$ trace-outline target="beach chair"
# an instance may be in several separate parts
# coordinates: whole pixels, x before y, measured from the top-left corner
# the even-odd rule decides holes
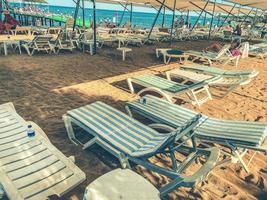
[[[252,80],[252,78],[246,77],[226,77],[219,75],[211,75],[200,73],[193,71],[177,69],[175,69],[166,72],[166,76],[168,80],[178,79],[182,79],[182,83],[185,84],[188,82],[192,82],[194,83],[201,82],[205,82],[210,86],[219,87],[220,89],[222,88],[226,88],[226,92],[225,93],[222,97],[224,97],[234,90],[238,87],[250,83]]]
[[[61,196],[72,189],[85,180],[85,174],[74,164],[72,160],[64,155],[51,143],[46,135],[37,125],[32,122],[27,122],[17,114],[12,103],[8,103],[6,104],[0,105],[0,181],[2,189],[10,200],[23,200],[25,199],[34,200],[38,199],[43,200],[47,199],[48,196],[53,195]],[[31,123],[35,130],[36,136],[30,138],[27,135],[27,125]]]
[[[165,64],[169,64],[169,63],[172,58],[176,58],[180,59],[180,63],[181,62],[183,58],[184,62],[186,62],[189,56],[185,54],[184,53],[184,52],[179,50],[173,49],[167,49],[157,48],[156,51],[156,55],[158,59],[160,56],[160,54],[162,54],[164,61]]]
[[[68,50],[72,52],[76,48],[74,44],[74,41],[72,40],[71,33],[65,30],[66,31],[62,31],[58,36],[55,43],[55,48],[57,49],[57,53],[59,53],[60,50]]]
[[[120,163],[123,168],[130,167],[130,161],[147,169],[166,176],[172,180],[169,184],[163,186],[160,190],[161,195],[164,196],[171,191],[180,186],[189,187],[193,187],[207,176],[217,161],[220,152],[217,148],[209,149],[196,149],[194,144],[194,129],[198,124],[199,115],[191,119],[176,130],[170,133],[162,134],[137,121],[125,114],[113,108],[102,102],[98,101],[86,106],[81,107],[67,112],[63,117],[66,129],[70,140],[76,144],[82,144],[84,150],[94,144],[97,144],[110,153],[119,159]],[[182,175],[182,172],[189,167],[194,160],[200,156],[204,156],[207,160],[198,171],[189,176]],[[172,164],[170,168],[162,167],[156,165],[149,161],[149,158],[162,153],[169,157]],[[76,125],[84,130],[88,133],[94,137],[84,144],[76,136],[73,130],[72,124]],[[181,164],[178,164],[174,153],[180,150],[183,151],[188,151],[189,155],[184,160]],[[185,135],[193,141],[193,147],[187,147],[184,145],[186,141],[179,142]]]
[[[246,154],[247,150],[253,150],[256,152],[267,152],[266,138],[267,134],[267,123],[240,121],[226,120],[208,117],[202,114],[201,123],[195,131],[196,133],[196,137],[202,142],[212,144],[219,144],[227,147],[230,151],[223,152],[229,157],[221,163],[234,162],[239,161],[246,171],[249,172],[249,165],[253,159],[254,155],[250,159],[247,164],[243,160],[243,156]],[[178,105],[172,104],[162,99],[149,95],[148,95],[139,100],[127,103],[126,109],[131,117],[133,116],[133,112],[138,114],[150,120],[154,123],[149,127],[155,127],[158,123],[172,127],[174,129],[193,117],[199,114],[196,112]]]
[[[225,77],[245,77],[252,78],[256,77],[259,73],[259,72],[253,69],[254,70],[227,70],[215,67],[211,67],[202,65],[185,65],[180,67],[182,68],[180,69],[193,71],[205,74],[214,75],[216,76],[217,75]]]
[[[193,103],[191,104],[200,106],[207,101],[212,99],[211,94],[210,95],[208,84],[205,82],[200,82],[194,83],[190,85],[186,85],[177,83],[158,76],[152,75],[145,75],[136,77],[130,78],[128,78],[127,81],[129,88],[132,94],[135,93],[133,83],[143,87],[145,88],[143,89],[137,93],[140,96],[148,92],[151,92],[156,93],[160,95],[165,99],[170,102],[174,102],[171,100],[174,98],[178,99],[182,99],[183,101]]]
[[[185,54],[193,58],[193,62],[196,60],[207,61],[211,67],[212,63],[213,65],[213,62],[223,63],[225,65],[232,61],[235,61],[235,66],[238,66],[240,56],[232,56],[229,50],[230,49],[230,45],[224,45],[221,50],[217,53],[209,52],[189,51],[186,51]]]
[[[55,49],[53,44],[51,44],[51,39],[54,37],[50,35],[37,35],[32,41],[25,43],[21,45],[27,51],[28,55],[32,56],[35,52],[36,51],[41,52],[45,51],[44,52],[51,54],[52,53],[56,53]]]

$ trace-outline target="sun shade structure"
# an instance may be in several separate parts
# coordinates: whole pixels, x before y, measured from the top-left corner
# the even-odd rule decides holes
[[[174,2],[175,0],[127,0],[98,0],[97,2],[117,4],[119,3],[124,5],[128,4],[128,5],[132,4],[135,6],[139,6],[154,7],[158,8],[163,4],[167,9],[172,10],[173,10],[174,6]],[[213,12],[214,4],[214,2],[207,1],[203,0],[176,0],[176,4],[175,7],[177,10],[184,11],[188,11],[186,10],[193,11],[200,11],[205,8],[205,10],[209,12]],[[216,3],[214,12],[217,13],[226,13],[231,10],[233,6],[231,5],[226,5],[222,3]],[[243,13],[246,14],[250,12],[250,9],[244,8],[239,8],[235,7],[231,12],[233,14]]]
[[[45,0],[22,0],[22,2],[26,2],[35,3],[47,3],[47,1]]]
[[[227,2],[230,2],[238,4],[245,6],[247,6],[257,8],[263,10],[267,10],[267,1],[265,0],[227,0]]]

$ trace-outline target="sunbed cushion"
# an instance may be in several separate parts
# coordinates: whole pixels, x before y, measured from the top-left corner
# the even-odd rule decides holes
[[[254,76],[254,74],[257,75],[255,74],[259,73],[254,70],[226,70],[215,67],[205,66],[189,65],[185,65],[180,68],[187,70],[191,70],[195,71],[202,72],[214,75],[234,76]]]
[[[168,92],[175,93],[183,92],[187,90],[192,89],[199,88],[205,85],[208,85],[204,82],[200,82],[188,85],[184,85],[176,83],[176,82],[165,79],[158,76],[152,75],[142,75],[144,76],[140,76],[132,78],[131,77],[132,81],[145,87],[155,87]]]
[[[173,49],[171,50],[167,50],[166,52],[171,55],[182,55],[185,53],[182,51]]]
[[[72,110],[67,112],[68,116],[78,121],[88,128],[91,133],[96,136],[123,152],[131,156],[136,157],[148,155],[154,152],[163,147],[166,142],[172,137],[174,133],[164,134],[160,134],[154,130],[133,119],[127,115],[109,106],[102,102],[98,101],[89,105]]]
[[[224,120],[213,118],[209,118],[203,114],[200,124],[201,124],[195,131],[197,137],[203,139],[210,141],[224,142],[227,141],[227,142],[238,146],[239,144],[257,147],[261,145],[267,135],[267,123],[238,121]],[[144,104],[140,103],[138,100],[133,102],[127,103],[130,109],[154,121],[154,122],[163,123],[174,127],[180,126],[193,117],[199,113],[175,104],[171,104],[164,100],[148,95],[142,98],[146,98],[146,103]]]

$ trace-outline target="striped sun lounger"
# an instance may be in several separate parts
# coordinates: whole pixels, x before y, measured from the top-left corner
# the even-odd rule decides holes
[[[244,167],[246,171],[249,171],[247,166],[242,159],[242,155],[245,154],[247,149],[258,151],[267,152],[267,146],[263,146],[267,135],[267,123],[253,122],[238,121],[224,120],[214,118],[210,118],[206,116],[202,115],[200,125],[195,131],[197,138],[204,142],[221,144],[229,147],[232,153],[232,157],[238,159]],[[148,95],[139,100],[127,103],[126,107],[131,117],[133,112],[137,113],[151,120],[155,123],[161,123],[169,126],[175,128],[179,126],[189,119],[199,114],[191,110],[178,105],[171,104],[167,101]],[[241,149],[245,149],[241,155],[240,151]]]
[[[226,90],[225,94],[222,96],[224,97],[228,94],[234,90],[239,86],[249,84],[252,80],[252,78],[248,77],[226,77],[219,75],[210,75],[195,71],[184,70],[178,69],[173,69],[175,70],[168,71],[166,72],[166,76],[168,80],[173,80],[173,78],[183,79],[183,83],[191,82],[196,83],[201,81],[205,82],[210,86],[219,87],[220,89],[225,88]]]
[[[31,122],[36,132],[36,136],[32,138],[27,137],[27,122],[17,114],[12,103],[5,104],[0,105],[0,181],[2,189],[10,200],[37,200],[45,200],[48,196],[55,195],[61,196],[85,180],[85,175],[70,159],[65,156],[57,149],[50,142],[39,127]]]
[[[193,130],[198,123],[199,116],[194,117],[174,131],[166,134],[161,134],[147,126],[133,119],[127,115],[109,106],[102,102],[95,102],[95,103],[69,111],[63,117],[63,118],[70,140],[77,144],[82,144],[84,149],[89,147],[94,144],[97,144],[118,158],[123,168],[130,167],[129,160],[148,169],[168,177],[173,181],[162,188],[160,191],[163,196],[175,188],[180,186],[191,187],[196,184],[201,180],[203,180],[213,167],[218,159],[219,151],[216,149],[203,150],[205,149],[188,148],[191,153],[186,160],[179,165],[178,166],[174,153],[181,148],[184,148],[183,143],[176,143],[180,138],[186,135],[191,138],[194,133]],[[195,173],[189,177],[185,177],[181,174],[198,155],[206,156],[208,161]],[[147,159],[160,153],[168,153],[170,156],[173,164],[171,169],[167,169],[153,164]],[[94,137],[83,145],[75,135],[72,127],[72,123],[80,127]]]
[[[215,67],[211,67],[200,65],[185,65],[181,67],[181,69],[193,71],[200,72],[206,74],[214,75],[218,75],[226,77],[246,77],[253,78],[257,76],[259,72],[255,70],[226,70],[219,68]]]
[[[210,66],[214,63],[212,62],[218,62],[226,64],[231,61],[236,60],[235,64],[237,67],[240,56],[235,57],[231,55],[229,49],[231,45],[224,45],[221,50],[217,53],[209,52],[191,51],[186,51],[185,54],[193,58],[193,62],[194,61],[198,59],[205,61],[209,61],[208,62]]]
[[[172,102],[172,98],[182,99],[186,102],[190,102],[195,105],[195,104],[199,106],[207,101],[212,99],[211,95],[208,89],[208,85],[205,81],[201,81],[193,84],[188,85],[180,84],[170,80],[153,75],[142,75],[144,76],[140,76],[127,79],[128,85],[131,92],[132,93],[136,92],[135,91],[133,85],[133,83],[141,86],[146,88],[137,93],[140,97],[143,93],[150,92],[154,92],[159,94],[163,97],[170,102]]]

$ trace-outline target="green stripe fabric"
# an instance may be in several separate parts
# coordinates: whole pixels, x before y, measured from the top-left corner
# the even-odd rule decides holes
[[[136,157],[144,156],[155,152],[163,146],[168,141],[173,137],[173,133],[165,134],[160,134],[154,130],[129,117],[129,116],[109,106],[102,102],[98,101],[89,105],[72,110],[67,112],[68,116],[78,121],[90,129],[95,136],[97,136],[117,149],[131,156]]]
[[[131,78],[133,82],[137,83],[145,87],[155,87],[168,92],[175,93],[179,93],[183,92],[187,90],[194,89],[202,87],[208,84],[204,81],[200,82],[189,85],[185,85],[179,84],[173,81],[168,80],[164,78],[158,77],[160,76],[150,75],[142,75],[144,76],[140,76],[132,78]]]
[[[215,67],[205,66],[187,65],[185,65],[181,67],[181,69],[190,70],[200,72],[207,73],[213,75],[219,75],[224,76],[222,75],[229,76],[250,76],[255,73],[255,70],[226,70]]]
[[[204,139],[210,141],[226,142],[231,143],[237,145],[246,145],[256,147],[260,146],[264,140],[267,135],[267,123],[238,121],[224,120],[214,118],[210,118],[202,114],[202,118],[200,121],[200,125],[195,131],[197,138]],[[126,104],[132,110],[144,116],[157,123],[161,123],[166,124],[175,128],[180,126],[190,119],[198,114],[198,113],[191,110],[175,104],[171,104],[164,100],[148,95],[144,97],[147,101],[139,101],[139,100],[132,102]]]

